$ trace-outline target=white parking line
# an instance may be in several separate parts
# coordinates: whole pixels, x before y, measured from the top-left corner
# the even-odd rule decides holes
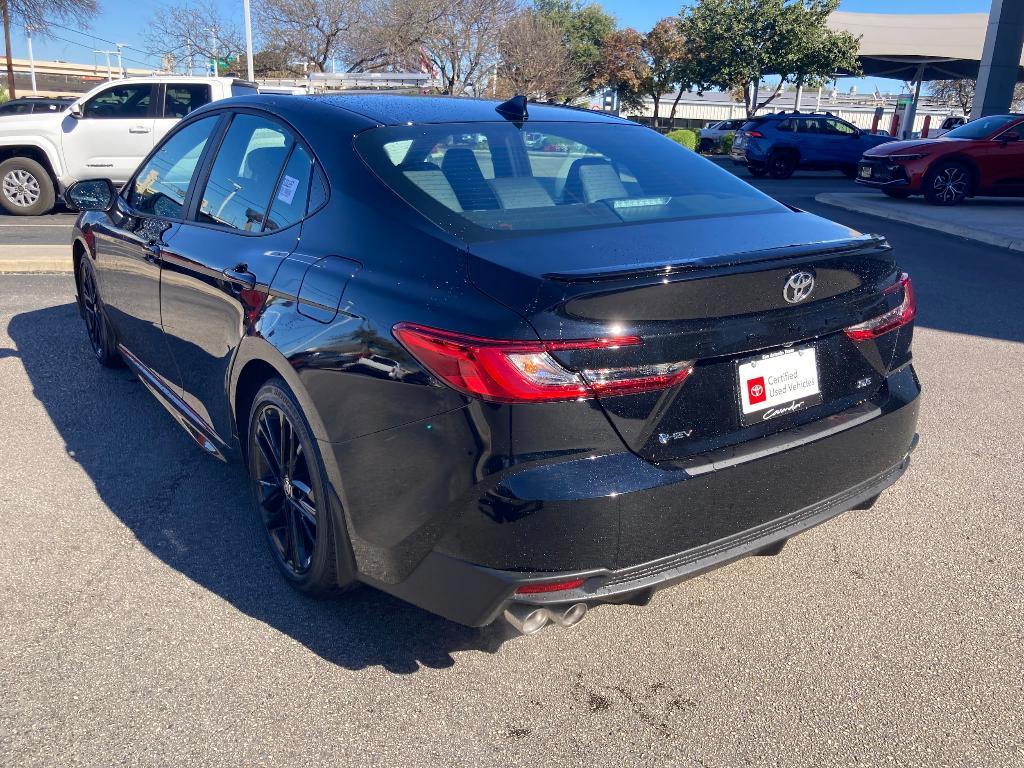
[[[70,221],[68,224],[35,224],[31,223],[19,224],[0,224],[0,228],[65,228],[71,225]]]

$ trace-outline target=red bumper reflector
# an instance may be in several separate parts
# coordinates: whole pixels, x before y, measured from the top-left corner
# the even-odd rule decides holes
[[[584,584],[584,578],[578,578],[569,581],[531,584],[521,586],[516,589],[516,594],[531,594],[546,593],[576,589]]]

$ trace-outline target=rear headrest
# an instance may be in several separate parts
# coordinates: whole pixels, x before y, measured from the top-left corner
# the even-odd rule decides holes
[[[286,151],[286,147],[282,146],[263,147],[250,150],[246,157],[247,177],[255,179],[264,179],[268,176],[276,176],[281,169]]]
[[[606,199],[626,197],[628,193],[611,163],[603,157],[586,157],[575,160],[567,175],[563,196],[566,202],[574,202],[591,203]]]

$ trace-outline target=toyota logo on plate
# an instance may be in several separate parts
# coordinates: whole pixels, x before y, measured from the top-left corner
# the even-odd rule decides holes
[[[793,304],[799,303],[809,297],[814,288],[815,282],[815,278],[811,273],[804,271],[800,271],[790,276],[784,286],[783,295],[786,302]]]
[[[761,385],[753,385],[750,390],[751,395],[754,397],[759,397],[763,394],[764,390]]]

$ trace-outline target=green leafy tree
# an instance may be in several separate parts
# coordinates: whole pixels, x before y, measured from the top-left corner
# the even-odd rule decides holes
[[[670,121],[674,116],[682,90],[682,81],[686,76],[685,68],[687,56],[684,41],[678,21],[673,18],[666,18],[659,21],[643,38],[643,50],[649,69],[649,75],[645,82],[646,91],[653,99],[655,128],[659,125],[661,99],[663,95],[679,88],[670,115]]]
[[[574,76],[574,85],[563,94],[563,100],[567,103],[598,89],[603,57],[602,50],[604,40],[615,31],[616,26],[614,18],[605,12],[599,4],[585,3],[580,0],[534,0],[534,9],[560,32],[571,63]]]
[[[646,57],[644,36],[632,27],[613,31],[604,39],[601,50],[601,60],[595,80],[595,87],[610,87],[617,91],[621,108],[633,111],[638,111],[643,108],[644,98],[651,90],[652,71]]]
[[[837,72],[860,73],[857,61],[859,41],[847,33],[836,32],[827,28],[826,19],[838,6],[839,0],[700,0],[681,14],[681,32],[694,64],[689,78],[699,89],[718,88],[724,91],[741,90],[749,117],[775,99],[787,84],[809,85],[825,81]],[[759,85],[767,77],[778,77],[778,85],[762,100]]]

